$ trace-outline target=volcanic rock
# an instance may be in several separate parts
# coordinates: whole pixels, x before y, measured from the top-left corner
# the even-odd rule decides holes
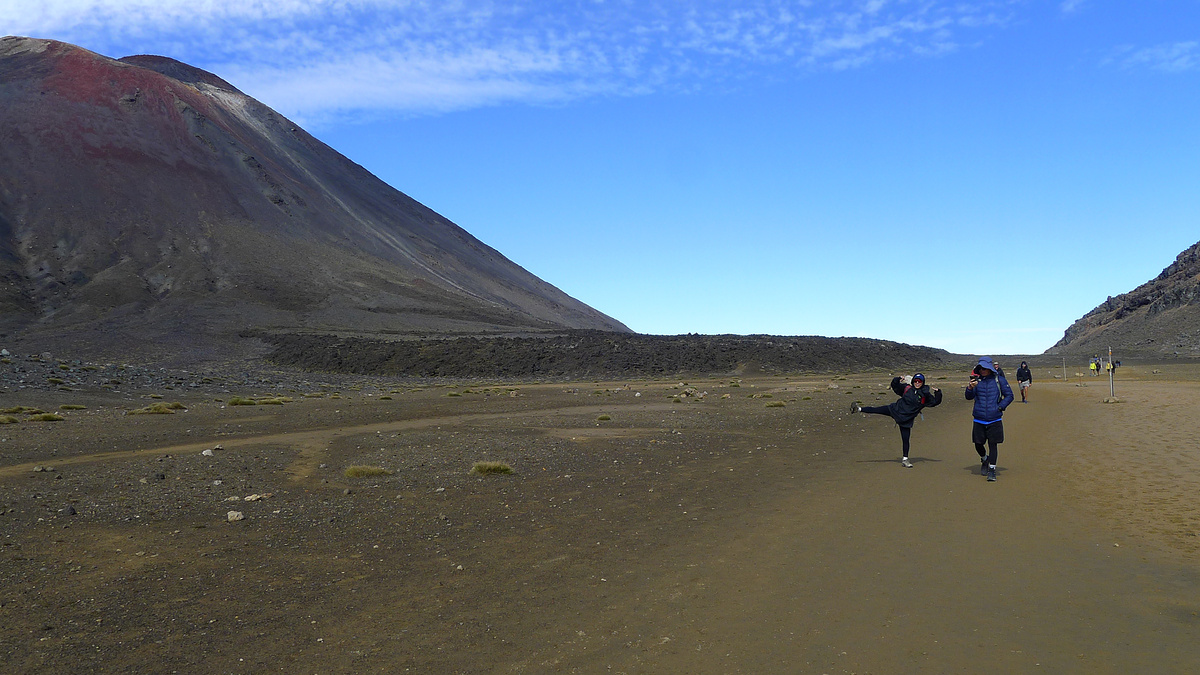
[[[1125,355],[1154,356],[1200,356],[1200,242],[1179,253],[1174,262],[1153,279],[1128,293],[1112,297],[1082,317],[1066,330],[1063,338],[1046,353],[1053,354],[1107,353],[1109,347]]]
[[[443,217],[390,186],[218,76],[163,56],[133,56],[115,60],[62,42],[8,36],[0,40],[0,335],[110,355],[157,348],[169,351],[188,345],[228,346],[240,332],[255,328],[361,333],[532,332],[578,328],[628,332],[626,327],[534,276]]]

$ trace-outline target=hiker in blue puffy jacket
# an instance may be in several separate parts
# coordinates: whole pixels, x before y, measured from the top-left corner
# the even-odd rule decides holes
[[[998,444],[1003,442],[1003,431],[1002,416],[1004,411],[1014,399],[1013,392],[999,367],[995,365],[990,357],[982,357],[974,368],[965,392],[966,400],[974,400],[972,440],[981,461],[981,474],[986,476],[989,482],[996,481],[996,467],[998,455]]]

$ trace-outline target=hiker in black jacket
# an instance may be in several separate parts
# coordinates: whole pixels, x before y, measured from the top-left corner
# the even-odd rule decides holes
[[[1016,373],[1020,390],[1022,403],[1027,403],[1027,391],[1032,383],[1032,377],[1031,372],[1026,362],[1022,361]]]
[[[909,469],[913,466],[909,459],[911,429],[918,414],[926,407],[935,407],[942,402],[942,394],[939,388],[931,388],[925,384],[924,374],[916,373],[910,378],[894,377],[891,383],[891,388],[900,398],[895,402],[887,406],[863,407],[857,402],[852,403],[851,412],[890,415],[898,426],[902,442],[902,466]]]

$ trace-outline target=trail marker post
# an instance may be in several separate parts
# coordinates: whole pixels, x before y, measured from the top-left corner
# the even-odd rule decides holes
[[[1110,383],[1110,397],[1115,398],[1114,377],[1115,373],[1115,369],[1113,366],[1111,345],[1108,349],[1108,367]]]

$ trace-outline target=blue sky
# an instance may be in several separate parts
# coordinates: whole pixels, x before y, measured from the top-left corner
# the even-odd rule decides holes
[[[1200,234],[1200,0],[1122,2],[1095,0],[829,0],[522,2],[333,0],[10,0],[0,6],[0,33],[66,40],[109,56],[158,53],[208,69],[291,118],[392,185],[438,211],[540,277],[640,332],[868,336],[976,353],[1038,353],[1050,347],[1071,322],[1105,300],[1153,278]]]

